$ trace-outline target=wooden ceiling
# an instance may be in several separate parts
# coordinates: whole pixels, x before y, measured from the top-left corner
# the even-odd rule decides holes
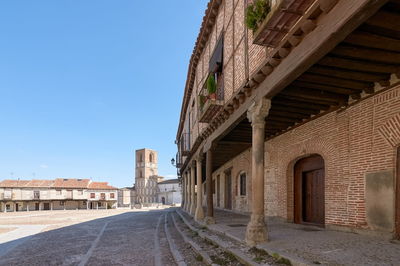
[[[389,85],[390,74],[400,74],[400,0],[391,0],[375,14],[354,31],[330,52],[279,93],[272,98],[272,103],[269,115],[266,120],[266,126],[265,137],[269,139],[286,131],[292,127],[309,121],[313,115],[323,114],[329,111],[337,109],[348,104],[348,99],[359,100],[363,92],[369,94],[374,93],[375,82],[385,86]],[[242,121],[224,137],[220,141],[216,146],[214,158],[214,169],[216,169],[251,146],[251,125],[244,116]]]

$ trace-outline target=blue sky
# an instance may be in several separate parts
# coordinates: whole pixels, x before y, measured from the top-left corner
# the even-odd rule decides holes
[[[134,150],[146,147],[159,150],[159,174],[170,178],[177,173],[169,160],[176,155],[176,147],[174,143],[188,64],[208,0],[139,1],[135,0],[58,0],[0,1],[0,179],[16,178],[27,179],[49,179],[57,177],[84,178],[107,181],[119,187],[132,185],[134,178]]]

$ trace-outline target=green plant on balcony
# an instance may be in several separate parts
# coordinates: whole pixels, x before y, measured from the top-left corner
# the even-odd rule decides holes
[[[270,1],[268,0],[253,0],[255,1],[247,6],[246,10],[245,23],[247,27],[255,32],[267,16],[271,9]]]
[[[214,100],[216,99],[216,95],[217,85],[213,74],[210,74],[207,80],[207,84],[208,98],[212,100]]]

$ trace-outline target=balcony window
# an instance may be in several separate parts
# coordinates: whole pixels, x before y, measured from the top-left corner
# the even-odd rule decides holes
[[[105,193],[100,193],[100,198],[101,200],[105,200],[106,198]]]
[[[110,193],[110,198],[114,199],[114,193]]]
[[[90,198],[94,199],[95,197],[95,193],[90,193]]]
[[[34,191],[34,199],[40,199],[40,191]]]
[[[224,104],[224,98],[223,75],[223,38],[221,37],[217,44],[215,49],[211,57],[209,64],[209,74],[200,92],[198,101],[199,103],[199,122],[208,123],[222,108]]]

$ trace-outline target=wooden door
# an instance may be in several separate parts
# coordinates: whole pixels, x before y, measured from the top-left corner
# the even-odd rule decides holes
[[[229,171],[225,173],[225,208],[228,209],[232,209],[232,184],[231,175],[231,171]]]
[[[39,210],[39,203],[35,203],[35,210]]]
[[[16,204],[15,207],[16,207],[16,211],[19,211],[19,204]]]
[[[50,210],[50,203],[44,203],[43,205],[43,209],[46,210]]]
[[[397,150],[397,158],[396,177],[396,212],[395,227],[396,237],[398,239],[400,239],[400,147],[398,147]]]
[[[295,194],[294,210],[295,223],[303,223],[319,225],[324,225],[325,221],[325,211],[324,204],[325,206],[324,193],[324,181],[325,177],[324,172],[324,162],[321,156],[310,156],[312,157],[304,158],[296,163],[294,171],[294,190]]]

